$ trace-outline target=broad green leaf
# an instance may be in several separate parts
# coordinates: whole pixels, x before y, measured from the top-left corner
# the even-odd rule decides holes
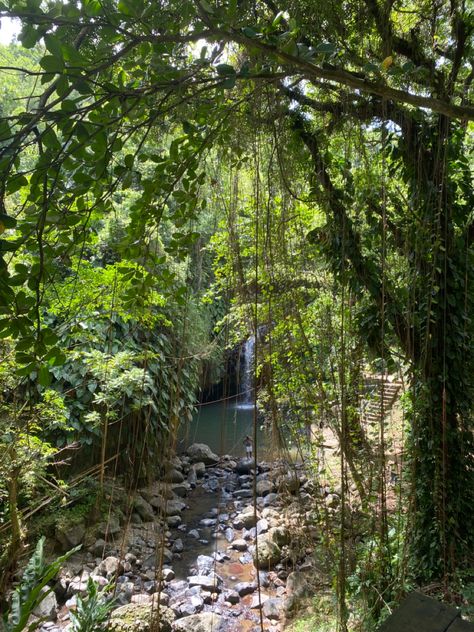
[[[227,76],[233,75],[237,74],[233,66],[228,64],[220,64],[216,66],[216,70],[218,74],[222,76]]]
[[[43,69],[47,71],[47,72],[58,73],[62,72],[64,68],[64,62],[62,58],[58,58],[52,55],[45,55],[40,61],[40,65]]]
[[[330,54],[334,53],[336,51],[336,47],[334,44],[330,43],[320,43],[314,49],[316,53]]]

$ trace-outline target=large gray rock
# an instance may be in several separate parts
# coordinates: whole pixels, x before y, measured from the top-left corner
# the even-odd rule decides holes
[[[173,632],[223,632],[225,628],[223,618],[218,614],[210,612],[206,612],[179,619],[172,624],[172,628]]]
[[[237,464],[235,470],[238,474],[249,474],[254,467],[255,464],[253,459],[243,458],[237,462]]]
[[[271,481],[267,479],[262,479],[257,482],[256,487],[257,495],[262,497],[267,495],[272,492],[274,492],[274,483]]]
[[[189,576],[187,579],[190,587],[197,586],[206,591],[211,592],[220,592],[221,588],[222,580],[218,576],[214,575],[198,575],[194,576]]]
[[[205,463],[207,465],[211,465],[216,464],[219,460],[219,456],[212,452],[212,451],[208,445],[201,443],[194,443],[187,449],[187,453],[192,463],[201,462]]]
[[[269,598],[263,603],[262,608],[263,613],[266,618],[273,620],[277,620],[281,618],[283,608],[282,604],[282,600],[278,598]]]
[[[42,591],[42,595],[44,595],[41,602],[39,603],[33,611],[33,614],[38,617],[43,619],[44,618],[50,621],[55,621],[57,616],[57,605],[58,607],[56,596],[54,592],[45,586]]]
[[[171,469],[167,471],[166,471],[163,477],[163,481],[174,484],[181,483],[185,480],[183,475],[179,470],[175,469]]]
[[[123,573],[123,564],[118,558],[113,556],[109,556],[100,562],[94,574],[101,575],[106,577],[110,579],[115,576],[119,575]]]
[[[110,620],[108,627],[108,632],[151,632],[151,630],[158,632],[171,632],[172,628],[171,625],[174,620],[175,616],[172,610],[167,607],[160,605],[158,609],[158,604],[153,601],[153,608],[150,603],[144,604],[127,604],[113,611]]]
[[[282,556],[280,547],[269,538],[267,533],[265,535],[258,539],[258,560],[257,557],[257,548],[254,546],[253,556],[253,560],[256,567],[260,570],[268,570],[272,568],[281,561],[281,556]]]
[[[97,525],[97,532],[99,536],[103,536],[103,537],[117,534],[120,530],[120,524],[118,518],[113,515],[109,517],[108,522],[103,522]]]
[[[72,525],[65,526],[61,528],[57,527],[56,530],[56,539],[59,541],[63,548],[68,550],[77,546],[83,542],[86,530],[84,523],[80,522],[80,523]]]
[[[136,513],[141,517],[144,522],[152,522],[155,518],[152,506],[140,495],[136,495],[133,501],[133,508]]]

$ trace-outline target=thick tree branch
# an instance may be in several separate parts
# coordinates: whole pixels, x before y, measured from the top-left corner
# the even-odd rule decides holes
[[[237,31],[230,32],[217,29],[212,32],[214,38],[237,42],[250,49],[256,48],[289,65],[288,76],[299,73],[309,80],[315,79],[329,81],[345,86],[363,93],[375,95],[391,101],[428,109],[435,113],[442,114],[449,118],[464,120],[474,120],[474,107],[465,105],[461,106],[447,101],[428,96],[424,96],[391,87],[384,83],[378,83],[360,78],[353,73],[342,69],[334,68],[324,68],[304,59],[281,50],[274,46],[254,38],[249,38]]]

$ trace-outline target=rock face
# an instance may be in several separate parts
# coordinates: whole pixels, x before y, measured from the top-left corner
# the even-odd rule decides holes
[[[113,611],[108,629],[110,632],[148,632],[152,629],[161,632],[171,632],[172,628],[171,625],[174,620],[174,614],[172,610],[164,606],[157,607],[152,609],[151,604],[127,604]]]
[[[200,443],[194,443],[187,449],[187,453],[190,459],[191,463],[203,462],[206,465],[214,465],[219,461],[219,457],[214,453],[212,451],[208,445]]]
[[[185,617],[178,620],[173,623],[172,628],[173,632],[224,632],[223,622],[223,618],[216,613],[206,612]]]

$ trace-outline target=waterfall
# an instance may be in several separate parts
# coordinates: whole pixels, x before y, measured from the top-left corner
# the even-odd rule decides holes
[[[251,335],[245,342],[243,346],[240,361],[240,388],[241,394],[238,405],[240,407],[249,407],[253,406],[254,400],[254,374],[255,352],[255,336]]]

